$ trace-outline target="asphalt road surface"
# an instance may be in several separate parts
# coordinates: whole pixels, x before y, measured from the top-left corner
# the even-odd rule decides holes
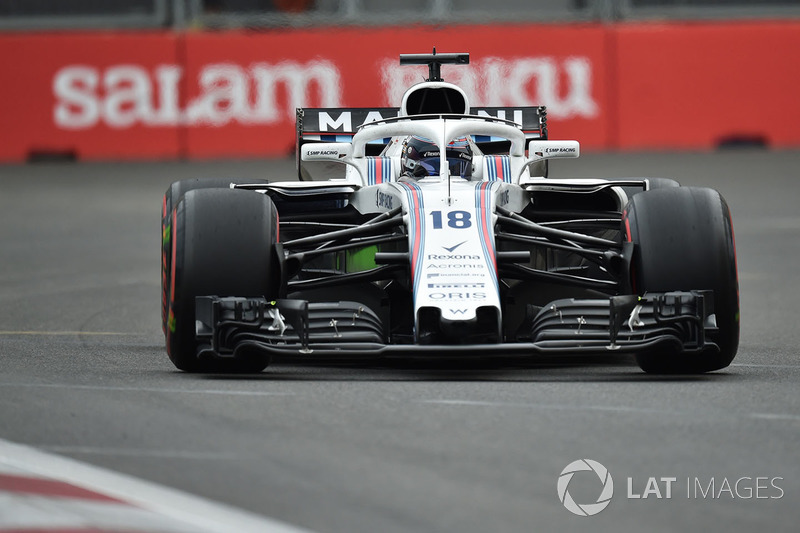
[[[731,205],[738,250],[742,316],[741,345],[731,368],[703,376],[672,378],[647,376],[628,359],[593,360],[550,359],[528,366],[441,364],[387,364],[308,366],[277,365],[254,377],[190,375],[175,371],[164,352],[160,321],[159,220],[162,194],[173,179],[208,176],[286,179],[294,175],[292,161],[137,164],[42,164],[0,167],[0,439],[134,476],[318,532],[739,531],[797,531],[800,520],[800,306],[800,153],[747,150],[699,154],[601,154],[552,164],[553,176],[664,176],[720,190]],[[564,468],[577,459],[595,460],[607,468],[614,482],[613,499],[601,513],[587,517],[572,515],[559,500],[557,483]],[[567,484],[570,497],[579,504],[595,503],[604,485],[592,471],[581,471]]]

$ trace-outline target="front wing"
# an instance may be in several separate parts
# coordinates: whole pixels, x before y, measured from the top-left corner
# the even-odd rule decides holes
[[[530,337],[496,344],[415,344],[389,338],[378,316],[369,308],[356,302],[310,303],[304,300],[283,299],[198,297],[196,301],[197,336],[199,357],[242,358],[255,350],[284,358],[335,357],[339,358],[408,356],[425,357],[469,356],[597,355],[615,353],[662,353],[666,356],[719,352],[719,347],[709,340],[708,334],[716,330],[712,291],[684,291],[664,293],[649,293],[642,297],[631,295],[592,299],[561,299],[541,308],[531,321]]]

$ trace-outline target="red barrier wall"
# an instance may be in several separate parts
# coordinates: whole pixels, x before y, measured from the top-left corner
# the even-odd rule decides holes
[[[760,137],[773,147],[800,146],[800,95],[800,22],[693,23],[663,25],[647,24],[618,26],[614,31],[617,76],[615,92],[618,96],[616,115],[617,136],[608,144],[625,149],[656,148],[709,149],[730,138]]]
[[[472,61],[469,67],[443,67],[443,77],[466,88],[474,105],[536,105],[548,99],[553,134],[579,137],[587,147],[604,148],[608,134],[606,77],[605,32],[600,26],[510,26],[506,27],[470,27],[313,30],[251,34],[235,32],[212,34],[189,34],[186,38],[187,79],[201,81],[190,85],[188,92],[189,105],[205,110],[206,124],[225,123],[225,127],[193,127],[188,130],[187,154],[192,157],[239,155],[287,154],[294,146],[295,107],[301,106],[398,106],[404,89],[426,77],[427,67],[398,66],[399,53],[426,53],[436,46],[439,51],[470,51]],[[211,102],[218,102],[216,113]]]
[[[239,32],[201,32],[49,33],[0,35],[0,55],[9,60],[0,74],[1,100],[0,161],[24,161],[34,153],[75,153],[80,159],[135,159],[276,156],[288,154],[294,146],[294,107],[397,106],[403,90],[424,77],[426,67],[399,67],[398,54],[431,50],[471,52],[469,67],[444,67],[443,77],[464,87],[475,106],[547,105],[551,138],[576,138],[587,149],[711,148],[731,137],[760,137],[776,147],[800,146],[800,105],[794,93],[800,74],[800,21],[776,22],[573,25],[474,26],[282,30],[259,33]]]
[[[75,153],[82,159],[172,158],[178,154],[179,134],[177,126],[163,126],[165,121],[151,105],[154,99],[158,106],[159,94],[154,94],[148,72],[154,72],[162,65],[177,64],[176,35],[168,33],[137,33],[49,34],[24,34],[0,35],[0,55],[6,64],[0,71],[0,121],[0,161],[24,161],[33,153]]]

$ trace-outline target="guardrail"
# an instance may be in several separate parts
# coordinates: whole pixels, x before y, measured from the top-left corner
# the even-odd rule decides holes
[[[0,0],[0,31],[141,28],[213,28],[220,29],[289,27],[391,25],[428,23],[447,24],[476,24],[510,22],[615,22],[623,20],[648,20],[766,18],[800,17],[800,6],[796,0],[504,0],[325,0],[124,0],[100,2],[93,0],[61,0],[57,2]]]
[[[174,11],[178,4],[182,4],[184,0],[132,0],[99,2],[90,0],[61,0],[57,2],[23,1],[0,0],[0,31],[65,30],[136,28],[159,28],[168,27],[174,19]]]

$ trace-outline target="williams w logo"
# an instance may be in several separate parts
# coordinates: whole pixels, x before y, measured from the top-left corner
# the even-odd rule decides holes
[[[453,314],[465,314],[467,311],[467,309],[450,309],[450,312]]]
[[[462,242],[457,244],[451,247],[442,246],[445,250],[451,253],[457,248],[467,242],[468,241],[464,241]]]
[[[592,516],[599,513],[608,506],[613,495],[613,480],[607,469],[601,463],[588,459],[581,459],[570,463],[560,474],[557,485],[559,499],[566,509],[579,516]],[[578,504],[569,493],[568,489],[575,472],[590,471],[596,474],[603,487],[595,503]]]

